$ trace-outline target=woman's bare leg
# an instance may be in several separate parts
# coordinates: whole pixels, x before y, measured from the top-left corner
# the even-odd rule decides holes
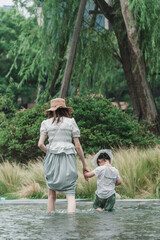
[[[54,190],[48,189],[48,204],[47,208],[48,212],[55,211],[55,207],[56,197],[56,192]]]
[[[76,209],[76,204],[75,195],[66,195],[68,203],[68,213],[74,213]]]

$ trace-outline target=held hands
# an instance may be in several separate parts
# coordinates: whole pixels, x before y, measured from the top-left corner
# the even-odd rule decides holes
[[[90,171],[86,168],[88,167],[83,167],[83,174],[86,181],[88,181],[88,178],[85,174]]]

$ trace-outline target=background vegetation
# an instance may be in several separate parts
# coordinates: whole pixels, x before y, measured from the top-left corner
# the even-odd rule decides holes
[[[18,196],[42,197],[46,196],[46,190],[41,161],[34,162],[42,153],[37,147],[40,125],[44,117],[44,111],[49,105],[49,99],[58,97],[69,50],[79,4],[79,1],[70,0],[66,1],[41,1],[33,0],[31,6],[26,5],[31,1],[14,0],[16,6],[8,11],[0,10],[0,117],[0,159],[1,163],[0,184],[0,195],[15,191]],[[113,148],[116,160],[115,164],[120,170],[124,184],[118,188],[121,194],[128,197],[147,196],[159,196],[159,184],[160,180],[158,166],[159,168],[159,147],[153,148],[155,152],[149,147],[159,143],[159,138],[154,136],[150,131],[155,125],[146,125],[145,121],[140,123],[133,113],[130,98],[122,62],[121,54],[113,26],[107,31],[104,27],[104,17],[101,13],[96,16],[89,13],[95,6],[94,1],[88,0],[77,49],[76,57],[69,89],[67,104],[74,108],[73,116],[76,120],[81,131],[81,142],[85,153],[93,153],[102,148]],[[159,50],[160,46],[159,21],[160,5],[158,0],[139,1],[129,0],[131,10],[134,15],[134,22],[137,28],[137,37],[140,42],[141,54],[145,63],[147,80],[150,84],[158,109],[160,110],[160,83],[159,79],[160,65]],[[84,197],[92,197],[96,186],[94,179],[86,183],[80,178],[77,187],[77,196]],[[110,101],[125,101],[130,105],[125,113],[116,109]],[[16,4],[27,9],[29,17],[24,17],[19,11]],[[118,18],[121,13],[118,1],[112,0],[113,4]],[[37,104],[33,109],[28,109],[28,103]],[[40,6],[42,13],[39,17],[37,10]],[[157,114],[156,124],[160,119]],[[125,146],[125,150],[117,150]]]
[[[113,106],[110,101],[102,97],[88,97],[84,98],[77,97],[68,99],[67,104],[73,107],[74,111],[73,116],[76,120],[81,132],[81,142],[85,153],[92,153],[97,151],[102,148],[118,147],[123,146],[129,147],[134,146],[145,147],[154,144],[159,141],[147,128],[146,123],[141,124],[135,119]],[[43,153],[38,150],[37,144],[39,137],[39,131],[42,120],[45,120],[44,111],[50,105],[44,104],[45,105],[37,104],[34,108],[16,112],[15,116],[2,122],[0,126],[0,142],[1,160],[6,159],[19,162],[26,164],[29,160],[35,159]]]
[[[127,149],[120,149],[117,151],[113,151],[114,157],[114,161],[113,166],[119,169],[119,172],[122,179],[123,184],[116,188],[117,193],[119,193],[122,198],[160,198],[160,183],[159,185],[160,177],[160,149],[158,145],[154,148],[150,148],[146,151],[135,148]],[[4,196],[8,199],[13,198],[27,197],[30,198],[47,198],[47,189],[44,176],[42,160],[40,157],[37,162],[31,162],[26,165],[22,165],[15,163],[10,163],[7,161],[0,164],[0,197]],[[96,177],[92,178],[87,182],[84,179],[82,172],[82,165],[79,159],[77,159],[78,167],[78,173],[79,177],[77,182],[76,191],[76,198],[84,198],[93,199],[95,195],[96,185]],[[86,158],[88,168],[92,171],[93,167],[90,161],[93,159],[93,155],[87,155]],[[61,193],[57,195],[61,198],[64,197]]]
[[[28,7],[26,3],[31,1],[16,0],[13,2],[21,4],[27,9],[29,17],[26,18],[16,10],[5,11],[1,10],[0,43],[1,60],[0,73],[0,91],[6,94],[13,99],[17,107],[17,100],[21,99],[18,107],[26,107],[28,102],[39,101],[44,102],[59,93],[60,88],[70,44],[79,4],[79,1],[68,0],[66,5],[63,1],[41,1],[34,0],[32,6]],[[102,94],[107,98],[112,98],[113,101],[126,101],[130,103],[130,98],[119,52],[118,44],[112,26],[108,31],[104,27],[104,17],[101,13],[95,17],[88,12],[94,9],[94,1],[90,0],[87,4],[76,55],[69,92],[69,96],[77,94],[77,90],[81,95],[86,95],[89,93],[95,93]],[[157,0],[154,3],[150,0],[140,2],[132,1],[131,7],[135,15],[135,20],[138,27],[142,48],[145,59],[147,70],[147,78],[150,83],[158,109],[160,105],[159,80],[159,48],[160,38],[157,30],[158,28],[159,5]],[[43,4],[41,19],[44,25],[38,23],[39,16],[37,13],[40,1]]]
[[[23,15],[18,13],[16,10],[12,9],[8,11],[4,11],[3,9],[0,9],[0,57],[1,61],[0,68],[0,94],[12,100],[14,104],[14,107],[18,108],[18,98],[24,98],[20,103],[22,105],[35,99],[34,93],[35,83],[35,78],[30,76],[30,80],[28,79],[27,85],[20,86],[22,76],[20,75],[19,71],[22,65],[22,56],[18,56],[16,57],[15,53],[20,50],[18,44],[17,46],[17,41],[21,34],[23,30],[24,24],[29,21]],[[14,69],[11,67],[15,63]],[[7,103],[6,106],[7,108]],[[29,23],[28,26],[29,27]]]

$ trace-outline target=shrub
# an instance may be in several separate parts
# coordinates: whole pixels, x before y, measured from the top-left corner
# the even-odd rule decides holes
[[[76,120],[81,132],[81,141],[83,148],[86,153],[91,153],[103,148],[107,148],[123,146],[129,146],[133,145],[138,146],[143,146],[153,144],[155,140],[154,135],[147,130],[146,125],[140,125],[137,120],[133,119],[127,114],[126,114],[112,105],[110,101],[103,98],[94,97],[96,98],[89,97],[85,98],[80,98],[76,97],[68,100],[67,104],[73,107],[74,111],[73,116]],[[44,110],[49,106],[45,105],[41,105],[37,104],[34,108],[16,112],[15,116],[10,120],[3,121],[0,126],[0,149],[2,157],[11,160],[13,159],[25,164],[30,159],[35,159],[38,155],[43,155],[42,151],[38,150],[37,144],[39,137],[39,131],[41,122],[45,119],[44,114]]]
[[[147,126],[143,122],[143,125],[139,124],[136,119],[132,119],[131,116],[113,106],[110,101],[104,98],[100,97],[95,97],[93,98],[89,97],[84,99],[80,98],[76,98],[70,99],[68,104],[72,106],[74,110],[73,116],[76,120],[81,131],[81,142],[85,152],[90,153],[98,151],[99,149],[123,146],[127,146],[128,147],[133,145],[136,146],[142,146],[149,145],[154,143],[155,139],[153,134],[147,130]]]
[[[13,117],[16,111],[16,108],[11,98],[10,98],[6,95],[1,95],[0,93],[0,123],[6,119],[6,118],[10,118]]]
[[[29,159],[33,159],[42,154],[42,152],[38,149],[37,145],[39,137],[39,131],[40,125],[42,120],[44,120],[44,106],[40,105],[36,105],[33,109],[28,109],[24,111],[17,111],[14,117],[10,120],[2,122],[0,126],[0,150],[3,157],[9,159],[7,160],[11,160],[13,159],[19,161],[17,162],[26,163]]]

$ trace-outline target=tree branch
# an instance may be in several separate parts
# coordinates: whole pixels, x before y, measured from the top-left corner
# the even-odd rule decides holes
[[[113,55],[122,65],[122,59],[120,55],[116,50],[115,48],[111,48],[113,49]]]
[[[114,17],[113,10],[114,10],[113,7],[111,7],[107,2],[106,4],[105,0],[96,0],[96,2],[106,18],[111,22],[113,21],[113,15]]]
[[[95,26],[96,18],[96,14],[93,14],[90,25],[90,27],[94,27]],[[98,10],[98,5],[96,3],[94,11],[95,12],[99,11]]]

